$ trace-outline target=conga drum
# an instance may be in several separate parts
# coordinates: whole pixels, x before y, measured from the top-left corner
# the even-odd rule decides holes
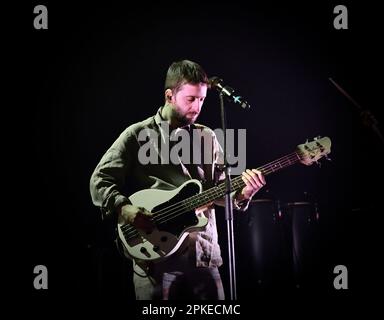
[[[320,253],[319,250],[320,246],[319,231],[319,220],[320,216],[317,204],[313,202],[301,201],[303,202],[291,202],[281,207],[284,215],[291,224],[292,240],[292,253],[294,277],[296,287],[311,287],[317,280],[317,275],[319,264]]]
[[[238,259],[238,276],[241,289],[246,291],[258,289],[281,288],[292,284],[292,269],[291,240],[290,233],[287,234],[286,219],[279,207],[279,202],[272,199],[259,199],[252,200],[247,211],[236,215],[237,219],[237,235],[236,240],[237,248],[236,252]]]

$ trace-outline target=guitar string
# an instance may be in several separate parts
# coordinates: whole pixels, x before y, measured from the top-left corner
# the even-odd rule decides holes
[[[202,197],[203,192],[188,198],[188,200],[185,199],[177,203],[165,208],[155,213],[153,220],[158,223],[164,223],[168,221],[197,207],[196,198]],[[258,168],[262,173],[266,175],[283,168],[287,166],[295,163],[302,158],[295,152],[291,154],[274,161],[262,167]],[[223,183],[216,187],[207,190],[204,196],[205,198],[213,196],[215,197],[207,202],[210,202],[217,198],[221,197],[224,190],[225,185]],[[121,227],[124,235],[130,239],[133,234],[137,235],[138,233],[135,227],[127,224],[127,225]],[[242,180],[242,176],[238,176],[232,180],[232,183],[236,189],[245,186],[245,184]],[[278,167],[276,166],[276,162],[280,162]],[[241,186],[235,186],[235,184],[239,184],[240,182]],[[282,158],[285,161],[281,161]],[[180,209],[182,210],[180,213]],[[161,212],[160,216],[159,212]]]
[[[223,182],[220,186],[222,195],[217,196],[216,194],[216,190],[212,190],[211,194],[208,196],[214,196],[214,198],[210,199],[207,203],[216,199],[216,198],[221,196],[225,194],[225,185]],[[241,175],[232,180],[232,184],[241,184],[241,186],[235,186],[235,188],[239,188],[245,186],[245,184],[242,179]],[[189,204],[187,204],[189,208],[188,207],[188,211],[192,209],[193,207],[196,208],[196,205],[201,206],[205,204],[196,204],[196,199],[192,199],[193,197],[192,197],[188,199]],[[275,171],[274,168],[267,168],[263,167],[258,169],[264,174],[269,174]],[[285,165],[284,163],[284,167],[291,164],[296,163],[294,162],[296,161],[292,162],[294,160],[287,159]],[[175,213],[176,212],[168,212],[166,216],[164,212],[161,218],[166,218]],[[161,221],[161,219],[158,219],[157,223],[163,223],[166,221]],[[195,197],[201,197],[201,193],[194,196]],[[205,191],[209,191],[212,189],[209,189]],[[156,216],[158,217],[157,213]]]
[[[297,153],[298,152],[294,152],[290,154],[280,158],[257,169],[260,170],[269,170],[269,166],[274,172],[273,168],[275,168],[280,169],[282,160],[285,162],[288,160],[291,160],[292,157],[296,157],[300,159]],[[185,199],[173,204],[156,212],[156,217],[159,217],[163,215],[163,214],[167,214],[171,208],[175,206],[179,206],[181,204],[185,203]],[[204,191],[203,192],[196,195],[190,197],[189,199],[194,200],[193,198],[196,197],[200,197],[205,194],[212,189],[214,189],[213,192],[216,192],[219,187],[220,186],[217,186]],[[279,163],[279,167],[278,167],[276,163]],[[236,179],[235,177],[232,181]]]
[[[179,202],[177,207],[172,209],[176,209],[176,211],[169,211],[162,213],[161,217],[156,214],[153,219],[159,223],[164,223],[180,215],[190,211],[190,210],[199,206],[196,203],[194,198],[201,197],[201,193],[191,197],[187,201],[185,200]],[[206,193],[205,197],[215,195],[215,197],[211,200],[221,197],[224,192],[225,195],[225,190],[220,190],[222,194],[216,189],[223,189],[225,185],[221,184],[220,187],[208,189]],[[290,157],[286,156],[285,163],[281,163],[278,169],[283,168],[294,163],[296,163],[299,158],[296,154],[291,154]],[[130,231],[135,231],[133,232],[136,236],[138,233],[135,227],[131,225],[126,225],[121,227],[123,232],[125,236],[131,237]],[[263,171],[263,174],[268,174],[277,170],[270,166],[272,165],[266,165],[258,169]],[[245,184],[241,178],[243,176],[238,176],[232,180],[232,184],[242,183],[241,187],[245,186]],[[291,159],[292,155],[296,157],[295,159]],[[219,192],[219,195],[215,194]],[[180,211],[180,209],[186,211]],[[132,230],[126,230],[130,228]],[[164,209],[169,209],[168,207]]]
[[[152,219],[157,221],[157,223],[164,223],[199,206],[196,203],[194,198],[201,196],[201,194],[197,194],[186,201],[184,200],[178,203],[179,204],[175,211],[169,211],[162,214],[162,217],[158,217],[156,212],[156,216]],[[124,235],[130,239],[133,234],[135,234],[135,238],[138,234],[138,233],[135,227],[131,225],[126,225],[122,227]],[[222,194],[217,195],[217,189],[221,188],[224,189],[225,184],[221,184],[220,187],[208,189],[206,194],[212,193],[208,196],[216,195],[215,196],[212,200],[220,197],[225,194],[225,190],[220,190]],[[284,167],[281,166],[279,169],[287,166],[297,162],[298,159],[300,159],[299,157],[293,160],[287,157],[285,161],[281,163]],[[268,174],[277,171],[273,168],[267,168],[271,165],[267,165],[258,169],[263,170],[263,174]],[[245,184],[242,180],[242,176],[238,176],[232,180],[232,184],[242,183],[241,187],[245,186]],[[211,191],[211,189],[216,189],[216,190]],[[240,186],[234,186],[237,188]],[[180,209],[182,210],[180,213]]]
[[[211,188],[200,193],[190,197],[188,200],[194,203],[196,199],[194,198],[200,198],[215,195],[215,198],[211,200],[216,199],[216,193],[220,193],[217,197],[221,197],[220,192],[220,186],[222,186],[222,184],[219,185],[219,186]],[[170,213],[171,208],[176,206],[176,210],[181,205],[188,205],[188,203],[185,199],[172,205],[162,209],[155,213],[154,219],[159,219],[165,214],[166,214]],[[276,160],[272,162],[257,169],[260,170],[269,170],[276,171],[272,169],[277,168],[276,164],[277,160]],[[295,152],[279,159],[279,170],[281,167],[281,159],[284,159],[284,161],[289,163],[290,162],[292,157],[298,157],[296,153],[297,152]],[[241,179],[242,175],[233,179],[231,183],[236,183],[236,179],[239,178]],[[211,201],[210,199],[207,203]],[[284,166],[286,165],[285,163]]]
[[[265,171],[272,170],[266,174],[277,171],[272,169],[277,167],[277,170],[282,169],[282,163],[285,162],[283,165],[285,167],[303,159],[302,155],[306,153],[310,153],[306,151],[304,153],[299,149],[295,149],[297,150],[290,154],[286,155],[267,164],[256,169]],[[180,206],[188,205],[188,200],[194,205],[195,198],[202,198],[203,194],[207,199],[207,194],[212,193],[208,196],[212,196],[212,194],[216,194],[222,185],[222,183],[220,187],[214,187],[204,191],[191,197],[186,201],[185,199],[170,206],[162,209],[154,214],[156,215],[153,220],[159,219],[164,215],[168,216],[170,212],[170,208],[175,207],[177,211]],[[232,181],[233,184],[236,178],[235,177]],[[278,163],[279,167],[275,164]],[[210,200],[206,203],[215,199]],[[293,157],[296,159],[291,159]],[[130,225],[125,225],[128,227]],[[294,161],[291,163],[289,162]],[[221,195],[217,196],[220,197]]]

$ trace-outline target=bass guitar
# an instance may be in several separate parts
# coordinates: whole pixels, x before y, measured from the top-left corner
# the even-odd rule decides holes
[[[203,191],[200,181],[193,179],[184,183],[179,187],[171,191],[151,189],[141,190],[128,197],[132,204],[138,207],[143,207],[152,213],[151,219],[155,227],[152,231],[148,232],[136,228],[129,224],[118,224],[118,240],[123,247],[125,255],[133,259],[156,262],[168,257],[177,251],[190,232],[204,229],[208,222],[207,218],[196,214],[196,209],[211,203],[215,200],[224,196],[227,191],[223,182],[209,189]],[[328,137],[323,137],[297,146],[295,151],[258,168],[265,176],[299,162],[305,165],[310,165],[330,153],[331,141]],[[231,190],[236,191],[241,190],[246,186],[240,175],[231,180]]]

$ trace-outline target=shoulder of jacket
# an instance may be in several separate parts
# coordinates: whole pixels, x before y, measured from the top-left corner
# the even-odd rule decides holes
[[[155,128],[155,121],[154,116],[152,116],[142,121],[132,124],[125,129],[122,134],[125,135],[130,135],[136,136],[139,134],[140,130],[147,128]]]

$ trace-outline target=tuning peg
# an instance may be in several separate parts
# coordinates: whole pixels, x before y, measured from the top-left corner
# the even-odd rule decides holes
[[[328,161],[332,161],[333,160],[329,157],[327,156],[329,155],[325,155],[325,159]]]
[[[322,164],[320,163],[322,162],[317,161],[316,160],[316,164],[317,164],[320,169]]]
[[[319,134],[318,136],[314,137],[314,139],[315,141],[322,138],[321,137]]]

